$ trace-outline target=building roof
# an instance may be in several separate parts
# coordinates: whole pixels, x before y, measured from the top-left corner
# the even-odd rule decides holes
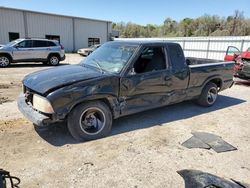
[[[112,23],[112,21],[104,20],[95,19],[82,17],[71,16],[67,15],[63,15],[51,13],[42,12],[29,10],[22,9],[12,8],[8,7],[0,6],[0,9],[4,9],[8,10],[19,11],[31,13],[40,14],[52,16],[64,17],[69,18],[81,19],[93,21],[104,22]]]

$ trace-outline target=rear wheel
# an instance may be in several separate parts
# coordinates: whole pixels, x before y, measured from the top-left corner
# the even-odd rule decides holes
[[[58,65],[60,61],[58,56],[56,55],[51,55],[50,57],[49,55],[48,63],[53,66],[57,66]]]
[[[97,102],[92,102],[84,104],[81,104],[75,107],[70,113],[68,119],[68,127],[69,131],[74,138],[79,141],[88,140],[92,140],[104,137],[105,136],[110,132],[112,125],[112,116],[111,112],[109,108],[105,103],[100,101],[95,101]]]
[[[209,82],[203,89],[203,90],[200,96],[197,101],[198,104],[204,106],[208,106],[206,107],[212,106],[215,102],[217,98],[218,94],[218,88],[216,84],[211,82]]]
[[[5,67],[9,66],[11,61],[10,58],[4,55],[0,55],[0,67]]]

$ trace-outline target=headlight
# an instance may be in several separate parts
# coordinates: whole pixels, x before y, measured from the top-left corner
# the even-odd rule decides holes
[[[36,110],[46,113],[53,113],[54,111],[49,101],[45,98],[36,94],[34,94],[33,97],[33,106]]]

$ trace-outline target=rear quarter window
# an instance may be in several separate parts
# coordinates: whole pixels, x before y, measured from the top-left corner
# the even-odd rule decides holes
[[[48,45],[47,41],[42,41],[44,40],[38,41],[40,40],[34,40],[33,43],[33,47],[48,47]]]
[[[54,42],[48,41],[48,46],[57,46]]]
[[[175,44],[168,44],[169,56],[171,61],[172,67],[175,70],[179,70],[186,66],[185,58],[183,52],[182,48],[179,45]]]

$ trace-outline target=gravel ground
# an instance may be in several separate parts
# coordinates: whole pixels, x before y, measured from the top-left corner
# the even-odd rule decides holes
[[[29,188],[40,187],[157,187],[166,187],[177,188],[184,187],[184,180],[175,172],[184,169],[195,169],[211,173],[227,179],[233,179],[250,184],[250,118],[249,114],[250,106],[250,88],[244,83],[240,83],[225,91],[221,92],[217,102],[213,107],[205,108],[196,105],[191,102],[186,102],[125,117],[115,120],[111,135],[105,138],[93,141],[78,143],[69,135],[65,124],[56,124],[45,130],[35,130],[32,124],[21,115],[16,106],[16,99],[21,89],[21,80],[27,74],[37,70],[49,68],[39,64],[17,64],[5,69],[0,69],[0,152],[0,167],[9,171],[21,179],[21,187]],[[194,149],[187,149],[180,144],[190,138],[193,131],[203,131],[219,135],[226,141],[238,148],[238,150],[224,153],[217,153],[212,150]],[[76,54],[67,54],[67,59],[61,64],[76,64],[83,58]]]

